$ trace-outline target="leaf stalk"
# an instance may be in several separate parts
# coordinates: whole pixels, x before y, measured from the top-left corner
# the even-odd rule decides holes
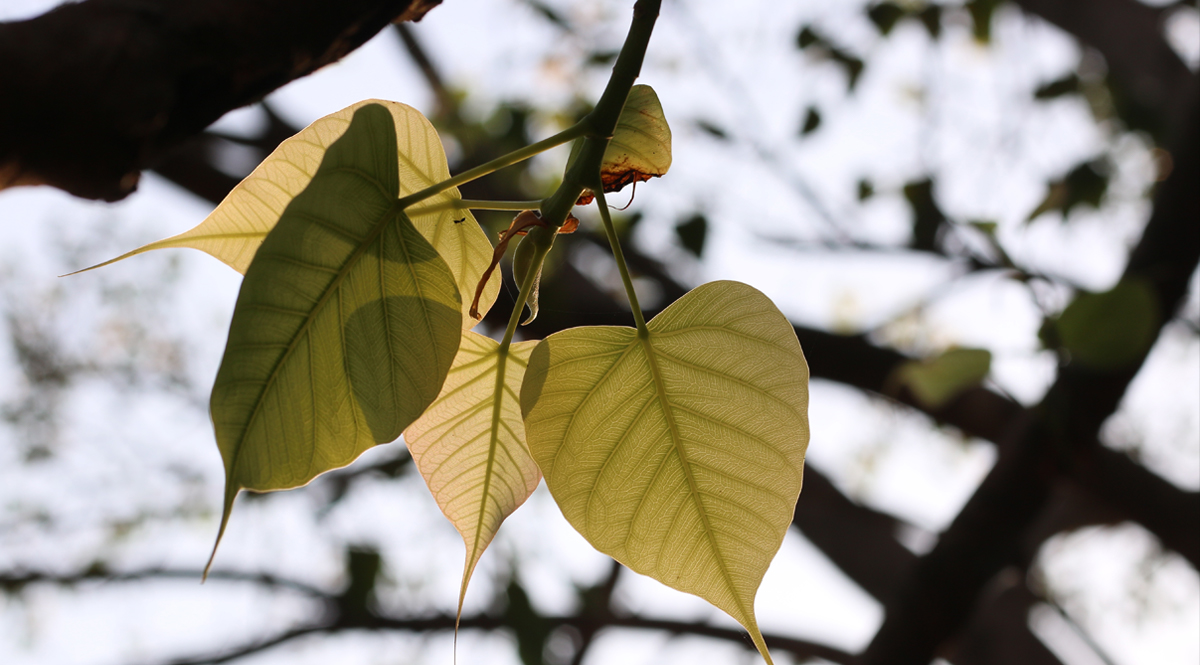
[[[601,188],[595,189],[596,201],[605,230],[608,239],[626,292],[639,336],[643,338],[647,338],[649,333],[644,318],[620,243],[613,224],[604,193]]]
[[[504,155],[419,191],[399,199],[400,207],[406,208],[449,189],[474,180],[537,155],[545,151],[576,139],[587,134],[591,127],[582,121],[552,136]]]

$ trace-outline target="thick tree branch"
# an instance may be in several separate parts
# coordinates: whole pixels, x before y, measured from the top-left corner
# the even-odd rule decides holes
[[[918,558],[894,537],[900,524],[896,518],[860,505],[847,498],[820,472],[808,465],[805,470],[802,499],[797,503],[793,524],[849,577],[875,598],[885,602],[892,598]]]
[[[1114,411],[1145,356],[1119,371],[1099,372],[1072,365],[1064,367],[1042,404],[1015,422],[1008,439],[1000,445],[1000,459],[932,551],[920,560],[899,599],[888,607],[888,617],[863,656],[862,664],[924,665],[934,658],[942,644],[960,629],[984,586],[1018,555],[1020,539],[1046,505],[1056,475],[1097,453],[1097,434],[1103,421]],[[1195,183],[1200,181],[1200,132],[1194,123],[1186,123],[1173,153],[1178,156],[1175,169],[1156,194],[1154,211],[1125,271],[1125,279],[1142,279],[1151,284],[1162,313],[1159,328],[1179,306],[1200,256],[1200,201],[1195,194]],[[1196,108],[1194,95],[1189,104],[1193,114]]]
[[[1039,600],[1028,587],[1023,570],[1011,567],[995,577],[981,596],[980,601],[973,610],[961,637],[945,651],[944,658],[957,665],[1062,665],[1060,660],[1029,630],[1029,610]]]
[[[1157,116],[1158,124],[1164,128],[1178,125],[1183,119],[1188,107],[1186,96],[1178,92],[1188,84],[1191,73],[1165,38],[1163,24],[1166,8],[1150,6],[1134,0],[1014,0],[1025,11],[1035,14],[1078,38],[1081,42],[1098,50],[1104,57],[1111,72],[1127,96]]]
[[[25,21],[0,24],[0,127],[0,186],[46,183],[82,197],[114,201],[134,191],[142,169],[158,164],[166,151],[198,133],[229,110],[254,102],[287,82],[306,75],[348,54],[394,20],[417,20],[441,0],[255,0],[92,0],[65,4],[41,16]]]

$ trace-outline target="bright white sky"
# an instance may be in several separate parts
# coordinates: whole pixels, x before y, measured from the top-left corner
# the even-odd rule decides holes
[[[1068,294],[986,275],[959,279],[954,266],[893,251],[863,255],[822,251],[820,242],[840,238],[890,246],[906,243],[911,222],[900,188],[928,173],[938,177],[938,201],[955,220],[997,220],[1001,240],[1015,260],[1097,290],[1113,284],[1148,212],[1141,195],[1154,176],[1146,142],[1098,127],[1080,99],[1034,103],[1031,89],[1074,68],[1081,55],[1069,39],[1007,7],[998,14],[993,49],[974,44],[961,14],[950,12],[941,44],[932,44],[919,24],[901,23],[888,41],[879,39],[854,2],[739,3],[666,1],[641,80],[656,88],[674,131],[674,164],[668,177],[641,186],[633,208],[647,214],[637,239],[646,251],[678,263],[687,282],[737,278],[759,287],[798,323],[847,330],[870,330],[903,349],[930,353],[953,345],[987,347],[995,356],[990,383],[1027,403],[1036,402],[1053,377],[1054,359],[1036,344],[1042,312],[1062,307]],[[53,423],[0,426],[0,568],[69,571],[99,558],[118,571],[158,566],[198,569],[207,557],[219,510],[223,474],[205,409],[240,277],[210,257],[186,250],[161,251],[74,278],[55,277],[198,224],[210,206],[149,173],[137,194],[114,206],[85,202],[47,188],[0,191],[0,302],[11,325],[29,325],[71,360],[89,366],[72,384],[31,401],[12,348],[0,346],[0,403],[5,413],[56,409]],[[252,592],[237,584],[172,582],[30,589],[18,597],[0,597],[0,661],[7,664],[148,662],[213,652],[309,619],[313,608],[295,596]],[[452,611],[457,595],[463,545],[414,473],[396,481],[367,481],[318,520],[327,484],[239,503],[217,561],[217,569],[267,572],[337,589],[344,543],[373,544],[387,557],[386,605],[398,612]],[[524,100],[548,110],[598,96],[608,72],[577,66],[590,49],[616,49],[627,25],[630,2],[552,2],[580,31],[570,40],[517,0],[448,0],[414,28],[453,87],[468,91],[467,109],[484,115],[500,100]],[[810,460],[852,496],[912,521],[914,548],[948,524],[994,461],[992,446],[930,428],[927,420],[840,386],[817,381],[812,387]],[[1043,552],[1041,566],[1058,600],[1120,665],[1200,663],[1200,582],[1195,571],[1134,526],[1057,537]],[[1200,344],[1179,326],[1170,328],[1105,434],[1113,445],[1138,449],[1145,463],[1183,487],[1200,488]],[[866,644],[883,618],[878,604],[846,579],[803,538],[791,532],[761,588],[757,612],[764,631],[791,634],[855,651]],[[567,526],[543,488],[509,520],[477,570],[465,611],[481,610],[513,566],[544,611],[568,611],[573,586],[600,580],[608,563]],[[366,97],[394,99],[428,110],[433,99],[390,31],[345,59],[270,96],[275,108],[299,126]],[[450,663],[450,638],[355,634],[307,640],[253,658],[253,663]],[[586,663],[755,663],[752,652],[719,642],[617,630],[601,637]],[[1103,151],[1113,157],[1116,171],[1105,208],[1023,222],[1042,197],[1045,179]],[[629,611],[736,625],[706,603],[626,573],[617,596]],[[804,57],[793,44],[804,21],[866,57],[869,63],[853,97],[837,67]],[[1030,616],[1037,632],[1071,665],[1099,662],[1059,616],[1045,607]],[[704,261],[691,261],[675,242],[672,225],[702,208],[712,224]],[[507,637],[465,634],[459,645],[462,663],[517,663]],[[805,107],[819,106],[824,123],[805,141],[795,140]],[[0,7],[0,18],[33,15],[54,2],[27,0]],[[253,128],[257,112],[243,110],[220,122],[229,132]],[[877,196],[860,205],[854,187],[862,175],[874,180]],[[732,141],[719,141],[697,128],[702,120],[730,130]],[[550,175],[566,157],[552,153],[538,163]],[[379,460],[395,452],[390,445],[365,456]],[[23,463],[36,445],[49,457]],[[549,114],[541,119],[546,135],[556,127]]]

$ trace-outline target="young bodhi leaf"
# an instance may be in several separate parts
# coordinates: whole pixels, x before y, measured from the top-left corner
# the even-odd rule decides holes
[[[605,192],[616,192],[629,184],[648,180],[652,177],[660,177],[668,171],[672,161],[671,150],[671,131],[656,93],[650,86],[638,84],[633,86],[623,108],[613,135],[604,154],[601,169],[601,180]],[[593,195],[588,191],[577,202],[578,206],[592,202]]]
[[[565,517],[593,546],[636,571],[707,600],[743,624],[766,660],[771,661],[754,616],[756,591],[791,522],[802,479],[803,463],[808,441],[808,368],[792,327],[764,294],[746,285],[727,281],[702,285],[678,300],[648,324],[645,337],[629,327],[575,328],[546,337],[533,352],[520,397],[530,449]]]
[[[370,446],[395,440],[437,396],[458,348],[461,334],[461,299],[448,266],[397,205],[396,144],[392,117],[381,105],[366,105],[357,110],[347,131],[330,146],[310,183],[287,207],[257,253],[240,290],[225,352],[211,395],[211,414],[227,474],[222,533],[239,489],[266,491],[300,486],[325,471],[348,464]]]
[[[542,476],[528,452],[518,396],[528,359],[537,342],[513,343],[502,357],[498,341],[464,330],[460,347],[438,399],[405,432],[405,439],[414,460],[441,510],[461,534],[467,550],[458,608],[459,617],[469,580],[479,559],[505,519],[531,496]]]
[[[281,144],[216,207],[195,229],[144,246],[92,268],[100,267],[154,249],[187,247],[202,250],[244,274],[262,241],[276,224],[291,200],[309,185],[327,149],[345,133],[357,109],[371,104],[386,109],[394,123],[397,151],[398,197],[408,195],[449,178],[448,164],[438,135],[428,120],[417,110],[398,102],[366,100],[319,119]],[[451,205],[462,197],[454,187],[406,209],[410,221],[439,252],[455,276],[460,293],[472,294],[491,258],[492,248],[484,232],[468,211],[456,209]],[[489,281],[481,297],[480,311],[486,312],[495,300],[501,284],[498,275]],[[477,322],[467,319],[463,324],[469,328]]]

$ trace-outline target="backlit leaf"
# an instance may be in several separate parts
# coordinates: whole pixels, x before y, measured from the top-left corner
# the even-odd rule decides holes
[[[461,534],[467,550],[458,608],[460,616],[466,589],[477,562],[505,519],[531,496],[542,476],[527,450],[518,394],[529,356],[537,342],[512,343],[504,359],[503,386],[496,385],[502,361],[498,341],[464,330],[461,344],[438,399],[405,432],[405,439],[415,463],[442,511]]]
[[[202,250],[244,274],[262,241],[277,222],[290,201],[310,183],[326,151],[346,131],[356,110],[366,105],[378,105],[389,111],[394,122],[398,157],[398,196],[406,196],[450,177],[441,141],[429,121],[417,110],[398,102],[366,100],[319,119],[281,144],[219,204],[205,220],[189,231],[152,243],[88,269],[93,269],[154,249],[186,247]],[[460,293],[472,294],[490,260],[493,250],[484,232],[468,211],[450,208],[449,204],[461,198],[455,187],[414,205],[406,211],[411,222],[439,252],[455,276]],[[501,282],[497,274],[489,283],[480,302],[480,311],[486,313],[497,296]],[[477,322],[466,316],[464,326],[471,327]]]
[[[394,124],[386,108],[372,104],[358,108],[347,131],[330,146],[309,185],[289,204],[250,265],[237,300],[224,356],[213,389],[210,411],[227,474],[222,533],[237,493],[242,489],[265,491],[301,486],[324,471],[346,465],[371,446],[395,440],[437,396],[456,353],[461,335],[461,300],[449,267],[398,206]]]
[[[548,336],[531,356],[521,397],[530,449],[565,517],[593,546],[636,571],[707,600],[745,625],[766,661],[771,661],[756,622],[753,605],[757,589],[791,522],[802,479],[803,463],[808,441],[808,368],[792,327],[766,296],[745,284],[725,281],[706,284],[685,295],[648,324],[649,336],[643,340],[634,329],[618,327],[575,328]]]
[[[601,180],[605,192],[617,192],[630,183],[640,182],[664,175],[671,165],[671,131],[656,93],[650,86],[638,84],[633,86],[620,115],[613,136],[606,149],[601,166]],[[592,202],[592,195],[586,191],[576,204],[583,205]]]

